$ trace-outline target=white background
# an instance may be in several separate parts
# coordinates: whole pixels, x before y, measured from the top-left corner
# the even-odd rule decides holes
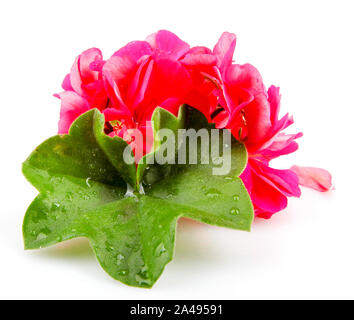
[[[63,1],[17,1],[13,0],[0,3],[0,136],[1,142],[0,175],[0,298],[64,298],[153,299],[322,298],[354,298],[353,253],[354,235],[353,184],[353,123],[354,25],[352,1],[219,1],[165,1]],[[302,199],[290,199],[288,208],[267,221],[256,220],[251,234],[204,225],[184,220],[179,222],[175,259],[167,267],[156,285],[151,290],[128,287],[112,279],[99,267],[86,239],[78,239],[39,251],[24,251],[21,232],[22,220],[27,207],[38,192],[21,175],[21,164],[33,149],[45,139],[56,134],[60,102],[51,95],[60,91],[61,80],[70,69],[76,55],[88,48],[95,46],[103,49],[105,59],[128,41],[140,39],[161,28],[171,30],[192,45],[213,46],[224,30],[237,33],[238,39],[234,60],[238,63],[252,63],[261,71],[266,85],[276,84],[282,88],[282,113],[289,112],[294,115],[295,125],[288,132],[303,131],[299,152],[273,164],[283,168],[294,164],[325,167],[333,174],[336,190],[325,194],[303,189]]]

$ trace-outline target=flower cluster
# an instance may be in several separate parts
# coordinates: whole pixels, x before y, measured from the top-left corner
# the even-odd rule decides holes
[[[56,95],[61,99],[61,108],[59,126],[59,134],[67,133],[73,121],[82,114],[95,107],[105,115],[105,132],[110,136],[119,136],[131,145],[132,149],[142,148],[144,153],[149,152],[151,145],[137,143],[133,137],[134,130],[139,130],[145,135],[153,134],[149,123],[156,107],[161,107],[176,115],[181,105],[186,104],[199,110],[218,128],[228,128],[235,138],[245,144],[248,152],[248,164],[241,177],[251,197],[256,217],[270,218],[273,214],[287,207],[287,196],[299,197],[301,193],[299,184],[323,191],[331,189],[331,175],[323,169],[295,166],[287,170],[273,169],[269,164],[272,159],[294,152],[299,147],[296,141],[303,133],[287,134],[282,131],[293,123],[293,119],[287,114],[279,119],[280,99],[279,88],[272,86],[267,90],[257,69],[249,64],[242,65],[234,63],[232,59],[236,43],[236,35],[224,32],[213,49],[200,46],[191,48],[188,44],[169,31],[162,30],[151,35],[144,41],[132,41],[104,61],[100,49],[94,48],[85,51],[77,57],[69,73],[65,78],[62,85],[64,91]]]

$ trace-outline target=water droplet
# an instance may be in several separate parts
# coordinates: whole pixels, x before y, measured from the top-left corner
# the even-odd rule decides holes
[[[125,258],[124,255],[120,254],[118,254],[117,257],[117,264],[120,265]]]
[[[216,197],[220,195],[221,193],[220,191],[215,188],[209,188],[209,189],[205,191],[205,195],[209,197]]]
[[[58,209],[60,207],[60,203],[56,202],[55,204],[54,202],[54,207],[55,205]]]
[[[139,274],[138,273],[135,277],[135,278],[139,285],[145,285],[149,286],[151,284],[151,280],[147,279],[147,278],[142,276]]]
[[[233,200],[238,201],[239,200],[239,196],[238,195],[234,195],[233,198]]]
[[[40,230],[38,236],[37,234],[36,240],[42,240],[48,237],[48,236],[51,232],[51,230],[49,228],[45,227],[44,228]]]
[[[167,251],[163,243],[161,243],[156,247],[155,251],[155,255],[159,257],[165,253]]]
[[[229,176],[225,176],[225,178],[224,179],[229,181],[233,180],[233,178]]]
[[[128,274],[128,271],[126,270],[121,270],[117,272],[118,274],[119,275],[124,276]]]
[[[47,238],[48,235],[44,233],[40,232],[42,233],[39,233],[36,239],[37,240],[42,240],[46,238]]]
[[[151,281],[148,277],[148,275],[147,273],[148,269],[146,265],[143,265],[140,272],[136,274],[135,278],[137,282],[141,285],[148,285],[148,287],[151,283]]]
[[[230,214],[234,215],[238,215],[240,213],[239,209],[235,208],[234,208],[230,210]]]
[[[87,184],[88,188],[91,188],[91,184],[90,186],[89,181],[91,178],[92,177],[88,177],[86,180],[86,186]]]

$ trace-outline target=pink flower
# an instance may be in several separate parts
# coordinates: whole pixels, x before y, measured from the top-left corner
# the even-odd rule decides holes
[[[62,86],[65,91],[55,95],[57,97],[61,99],[61,108],[58,134],[63,134],[67,133],[72,123],[76,118],[90,109],[95,108],[102,110],[104,109],[107,102],[107,95],[104,88],[104,83],[102,77],[101,69],[104,62],[102,59],[102,55],[100,50],[96,48],[92,48],[85,51],[77,57],[71,69],[71,72],[64,79]]]
[[[202,73],[213,72],[213,67],[216,63],[216,59],[208,48],[198,47],[190,49],[189,45],[169,31],[162,30],[148,37],[146,41],[134,41],[117,51],[106,63],[103,68],[103,74],[107,84],[107,90],[111,103],[111,107],[105,111],[105,115],[119,111],[124,124],[130,128],[138,124],[142,125],[149,119],[157,106],[167,109],[176,115],[181,104],[187,103],[201,110],[209,116],[210,106],[208,95],[214,88],[210,81]]]
[[[287,114],[279,119],[280,100],[279,89],[272,85],[266,93],[260,73],[250,64],[242,65],[232,64],[232,58],[237,38],[232,34],[224,33],[221,37],[214,49],[214,53],[217,57],[217,62],[222,80],[221,86],[217,93],[219,97],[219,109],[217,108],[213,120],[219,128],[227,127],[237,139],[244,142],[248,152],[248,164],[241,177],[251,197],[256,216],[268,219],[275,213],[287,207],[287,196],[299,197],[301,193],[299,186],[299,177],[301,184],[312,187],[321,186],[328,189],[330,185],[330,174],[322,169],[314,169],[302,170],[295,166],[290,170],[282,170],[271,168],[269,164],[271,160],[280,156],[294,152],[299,148],[295,140],[303,135],[302,133],[292,134],[286,134],[281,132],[294,122]]]
[[[210,119],[210,111],[216,103],[215,97],[212,93],[216,86],[211,79],[217,75],[215,68],[216,64],[216,58],[209,49],[202,47],[191,48],[188,44],[169,31],[162,30],[150,36],[144,41],[133,41],[117,51],[106,62],[102,60],[101,52],[97,49],[91,49],[84,52],[76,59],[70,73],[65,79],[63,83],[64,92],[57,95],[62,101],[59,133],[67,133],[72,122],[81,114],[92,108],[97,108],[105,114],[107,134],[120,136],[130,144],[134,150],[143,150],[143,155],[150,150],[151,144],[140,144],[134,137],[137,129],[145,135],[151,135],[152,131],[148,123],[156,107],[162,107],[177,115],[180,105],[186,103],[199,109]],[[152,139],[143,139],[147,141]]]
[[[292,170],[282,170],[271,168],[268,162],[277,157],[294,152],[298,149],[298,145],[294,140],[302,136],[302,133],[288,135],[280,132],[294,122],[287,114],[279,120],[278,117],[280,99],[279,92],[279,88],[272,86],[269,89],[267,94],[259,94],[254,99],[245,109],[244,116],[248,134],[244,141],[248,151],[249,161],[246,169],[241,176],[250,195],[253,203],[256,217],[269,218],[275,213],[283,209],[287,206],[287,197],[293,196],[298,198],[301,194],[299,187],[299,181],[297,176]]]
[[[176,115],[181,104],[187,104],[201,111],[218,128],[228,128],[236,138],[244,143],[248,152],[248,164],[241,177],[252,199],[256,216],[269,219],[273,214],[287,207],[287,198],[291,196],[300,197],[299,184],[321,191],[328,191],[331,187],[331,175],[324,169],[294,166],[289,170],[281,170],[270,167],[270,161],[277,157],[291,153],[298,149],[297,138],[301,137],[303,133],[287,134],[282,131],[293,123],[293,119],[287,114],[279,119],[280,99],[279,88],[272,86],[267,91],[259,71],[250,64],[240,65],[232,62],[237,37],[231,33],[223,33],[213,50],[198,46],[192,48],[174,34],[165,30],[161,30],[142,41],[133,41],[115,52],[112,57],[104,62],[100,49],[93,48],[85,51],[76,58],[69,74],[65,78],[62,85],[64,92],[54,95],[61,99],[59,134],[67,133],[73,121],[80,115],[93,108],[99,109],[105,116],[105,131],[108,135],[122,137],[132,148],[137,161],[152,148],[152,131],[150,120],[156,107],[162,107]]]

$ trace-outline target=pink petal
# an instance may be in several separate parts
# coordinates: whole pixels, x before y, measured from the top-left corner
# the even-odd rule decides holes
[[[216,63],[216,57],[211,54],[200,53],[196,54],[192,54],[188,53],[182,60],[180,60],[181,63],[187,66],[203,66],[201,67],[210,66],[214,66]]]
[[[260,178],[258,174],[253,171],[249,163],[246,168],[240,177],[244,183],[246,188],[250,195],[255,211],[256,216],[268,219],[275,213],[280,211],[286,208],[287,204],[287,197],[280,192],[277,188],[275,188],[266,181]]]
[[[92,61],[89,66],[90,70],[100,72],[98,73],[102,73],[102,70],[104,65],[106,61],[102,60],[94,60],[96,61]]]
[[[190,48],[190,49],[187,54],[210,54],[212,55],[213,53],[209,48],[202,46],[197,46]]]
[[[225,128],[229,120],[229,114],[225,111],[221,111],[213,118],[213,122],[215,123],[216,128],[223,129],[221,128]]]
[[[268,133],[271,128],[269,103],[267,99],[267,96],[263,94],[260,94],[255,97],[253,101],[248,104],[244,109],[248,132],[248,143],[255,143],[264,139]]]
[[[129,57],[114,56],[107,60],[102,71],[108,95],[113,105],[118,108],[127,108],[124,102],[126,98],[126,93],[128,86],[130,80],[134,72],[136,65]]]
[[[83,90],[84,89],[85,93],[84,97],[92,107],[97,108],[102,111],[107,105],[107,94],[105,90],[105,85],[103,80],[96,80],[98,81],[91,82],[86,85],[82,85]]]
[[[185,54],[187,53],[190,47],[187,43],[183,41],[174,34],[172,32],[165,30],[161,30],[157,32],[155,40],[156,44],[156,53],[158,54],[167,55],[172,59],[178,60],[180,58]]]
[[[328,191],[328,190],[332,189],[332,178],[329,172],[325,170],[320,168],[310,167],[292,166],[290,169],[298,175],[300,185],[302,185],[316,190],[322,192]]]
[[[62,88],[66,91],[73,91],[73,89],[70,82],[70,74],[67,74],[64,79],[62,83]]]
[[[268,94],[271,111],[271,122],[274,124],[278,119],[279,112],[280,108],[280,100],[281,98],[280,93],[280,89],[279,87],[271,86],[268,90]]]
[[[113,56],[118,56],[122,57],[126,56],[130,58],[132,61],[137,62],[142,56],[147,55],[151,55],[152,53],[152,49],[149,43],[145,41],[134,41],[129,43],[125,46],[120,49],[116,52],[115,52]]]
[[[83,98],[73,91],[66,91],[56,95],[55,96],[61,99],[61,107],[60,114],[59,127],[58,134],[64,134],[68,133],[70,127],[74,120],[82,114],[90,109],[88,102]]]
[[[228,67],[232,64],[232,60],[236,44],[236,35],[232,33],[224,32],[221,36],[214,48],[213,52],[217,59],[217,65],[220,69],[221,73],[224,73]]]
[[[145,41],[149,43],[152,49],[156,49],[157,45],[156,42],[156,38],[157,32],[156,32],[154,33],[153,33],[146,37]]]
[[[265,93],[265,89],[262,78],[259,72],[255,67],[250,64],[238,65],[240,64],[232,64],[227,70],[224,77],[227,84],[233,86],[241,87],[249,91],[255,95],[259,93]]]
[[[178,112],[181,105],[180,99],[173,97],[167,99],[158,105],[160,107],[170,112],[176,116],[178,115]]]
[[[291,134],[279,133],[271,142],[271,143],[266,146],[261,147],[265,149],[263,149],[258,151],[258,153],[262,154],[266,159],[270,160],[280,156],[283,155],[289,154],[296,151],[298,148],[298,144],[293,140],[300,138],[303,134],[300,132],[296,134]]]
[[[148,56],[143,59],[139,65],[137,70],[135,73],[134,77],[130,83],[129,88],[127,92],[127,99],[126,103],[133,111],[146,97],[146,91],[150,82],[150,80],[154,64],[154,62],[150,56]]]
[[[97,80],[98,76],[97,72],[91,70],[90,65],[93,62],[98,61],[102,61],[102,51],[97,48],[92,48],[83,52],[79,57],[79,67],[80,73],[84,83],[92,82],[93,81]]]
[[[126,111],[128,110],[121,110],[113,108],[108,108],[104,110],[103,109],[103,113],[106,121],[121,120],[127,118],[131,118],[131,114]]]
[[[251,165],[255,173],[263,180],[286,196],[300,197],[301,193],[299,186],[299,180],[297,176],[293,171],[289,170],[284,170],[276,169],[272,168],[265,164],[257,160],[257,165]]]
[[[86,84],[90,82],[94,81],[98,79],[99,73],[90,69],[90,64],[94,61],[98,60],[102,60],[102,54],[100,50],[96,48],[92,48],[85,51],[76,58],[74,63],[71,69],[70,76],[70,82],[72,87],[78,94],[83,95],[82,84]]]

